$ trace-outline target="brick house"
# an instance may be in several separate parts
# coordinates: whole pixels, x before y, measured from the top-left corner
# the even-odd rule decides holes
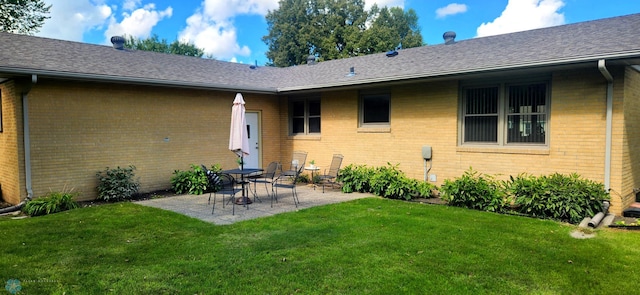
[[[247,111],[257,116],[256,163],[262,167],[273,161],[287,162],[293,150],[303,150],[322,167],[327,167],[334,152],[345,155],[344,165],[353,163],[375,166],[397,163],[412,178],[423,179],[422,145],[433,147],[431,179],[435,184],[459,176],[470,167],[481,172],[506,177],[524,172],[542,174],[575,172],[586,178],[601,182],[611,189],[612,212],[619,214],[634,201],[640,182],[640,14],[468,40],[455,41],[450,33],[446,43],[339,60],[315,62],[288,68],[259,67],[205,59],[130,50],[14,34],[0,33],[0,97],[2,101],[0,144],[0,183],[3,200],[16,204],[30,195],[39,196],[52,190],[75,189],[86,199],[96,198],[96,172],[109,167],[135,165],[144,192],[167,188],[174,169],[188,169],[190,164],[221,164],[225,169],[236,166],[228,145],[231,102],[238,91],[244,95]]]

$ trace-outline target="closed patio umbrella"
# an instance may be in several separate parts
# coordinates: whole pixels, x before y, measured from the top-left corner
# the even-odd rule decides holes
[[[245,102],[241,93],[237,93],[233,103],[230,130],[229,149],[234,152],[237,156],[241,158],[243,164],[243,156],[245,155],[249,155],[249,146],[248,135],[246,127],[245,110]],[[241,165],[241,170],[243,167],[242,163]]]

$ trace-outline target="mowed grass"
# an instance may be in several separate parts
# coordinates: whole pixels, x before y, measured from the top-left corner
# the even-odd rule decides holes
[[[0,280],[19,279],[23,294],[352,294],[636,294],[640,279],[640,233],[632,231],[600,230],[595,238],[583,240],[571,238],[570,233],[576,227],[551,221],[488,213],[451,207],[428,205],[376,198],[369,198],[320,207],[224,226],[217,226],[174,213],[129,203],[122,203],[79,209],[47,216],[18,220],[0,217]]]

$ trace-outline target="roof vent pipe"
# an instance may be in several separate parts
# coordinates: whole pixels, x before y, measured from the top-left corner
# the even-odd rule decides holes
[[[315,65],[316,63],[316,59],[315,55],[308,55],[307,59],[306,60],[308,65]]]
[[[125,41],[124,37],[120,36],[112,36],[110,40],[112,44],[114,49],[121,50],[123,50]]]
[[[446,45],[454,44],[455,43],[456,33],[452,31],[448,31],[443,34],[443,38],[445,42]]]
[[[350,71],[349,72],[346,76],[348,77],[352,77],[356,75],[355,70],[355,68],[354,67],[350,67]]]

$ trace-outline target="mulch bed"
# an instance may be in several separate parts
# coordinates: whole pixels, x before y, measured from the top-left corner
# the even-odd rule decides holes
[[[133,202],[153,199],[171,197],[179,195],[172,191],[167,189],[168,190],[159,190],[151,192],[136,194],[130,199],[125,201]],[[79,201],[78,204],[82,207],[89,207],[107,204],[114,203],[96,199],[96,200],[83,201]]]

